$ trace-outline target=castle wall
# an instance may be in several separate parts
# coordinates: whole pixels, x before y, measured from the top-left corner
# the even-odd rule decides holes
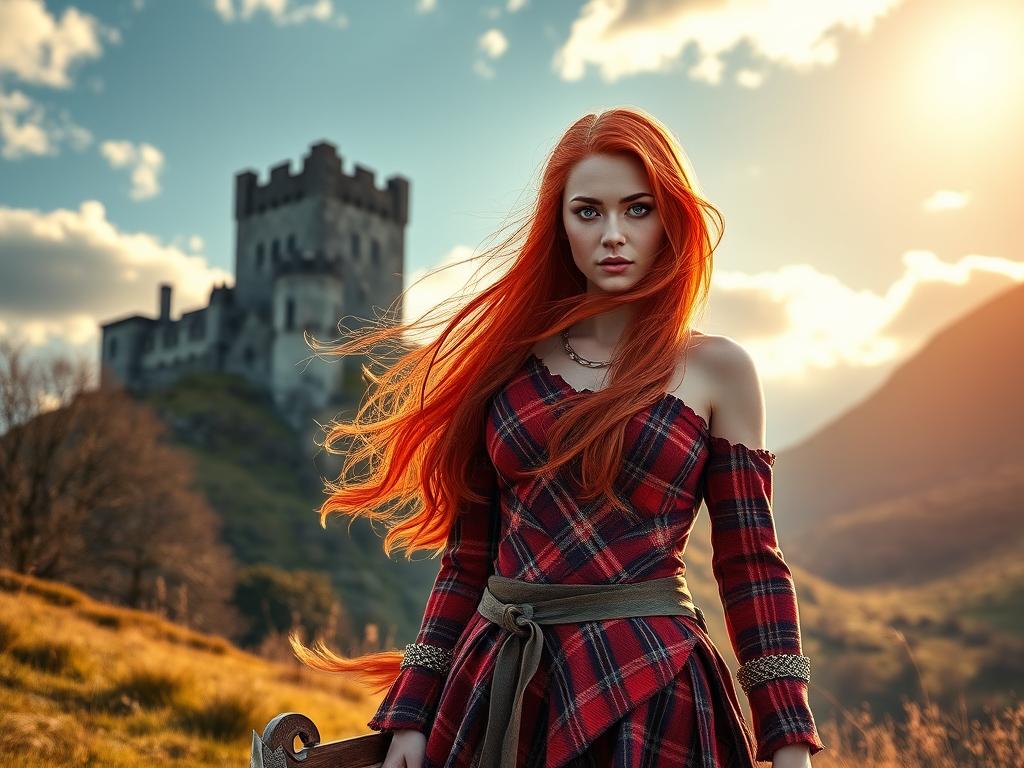
[[[276,405],[298,427],[303,416],[336,401],[342,385],[345,360],[334,357],[317,357],[305,338],[305,332],[323,343],[337,337],[336,323],[341,311],[340,297],[343,293],[342,281],[336,277],[309,271],[280,275],[274,286],[273,328],[274,334],[270,380]]]
[[[100,369],[101,381],[104,386],[116,385],[130,389],[136,385],[141,375],[140,356],[147,336],[154,321],[142,316],[134,316],[107,325],[102,328],[100,350]]]
[[[241,376],[261,390],[271,389],[273,329],[269,321],[262,316],[252,313],[240,314],[240,323],[225,335],[225,347],[224,370]]]
[[[100,354],[103,368],[131,391],[148,391],[169,386],[191,371],[224,371],[239,374],[272,395],[279,408],[301,421],[301,411],[334,403],[342,388],[344,364],[338,359],[304,361],[314,355],[302,336],[305,327],[321,342],[339,338],[338,323],[357,329],[361,321],[383,319],[387,309],[401,314],[401,306],[391,307],[402,292],[405,254],[405,226],[408,221],[409,181],[393,175],[378,189],[373,171],[356,163],[352,175],[345,174],[335,146],[326,141],[312,145],[299,172],[293,173],[288,161],[272,167],[269,180],[261,184],[254,170],[243,171],[235,175],[235,286],[213,288],[209,305],[171,321],[171,286],[161,284],[157,318],[137,316],[103,325]],[[355,358],[345,362],[358,368]]]
[[[306,196],[288,203],[269,208],[263,212],[250,215],[237,222],[235,267],[236,273],[236,301],[240,308],[262,314],[269,320],[271,311],[273,275],[278,264],[306,253],[312,254],[321,247],[323,199],[317,196]]]
[[[343,263],[345,316],[347,327],[354,328],[362,325],[353,318],[375,318],[398,298],[402,290],[404,278],[404,226],[394,221],[376,216],[328,198],[324,203],[323,232],[324,248],[327,254],[335,254]]]

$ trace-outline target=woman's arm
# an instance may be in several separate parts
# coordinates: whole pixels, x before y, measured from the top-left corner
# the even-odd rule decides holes
[[[472,485],[488,499],[484,503],[468,504],[460,510],[449,533],[447,547],[442,555],[440,567],[427,602],[414,648],[407,652],[405,664],[368,725],[373,730],[415,729],[427,734],[433,722],[454,649],[478,604],[493,568],[499,531],[499,504],[495,469],[485,454],[478,462],[479,469]]]
[[[777,765],[802,765],[800,748],[793,746],[776,756],[776,751],[791,745],[804,745],[811,755],[823,749],[808,702],[809,659],[803,656],[795,585],[777,540],[772,507],[773,453],[764,447],[764,399],[755,366],[746,351],[732,340],[722,336],[712,421],[711,449],[703,486],[711,521],[713,557],[712,566],[722,600],[730,642],[741,665],[738,676],[751,705],[758,760],[778,760]]]

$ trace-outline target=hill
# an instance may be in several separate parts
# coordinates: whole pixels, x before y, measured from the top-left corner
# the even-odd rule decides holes
[[[827,524],[849,514],[862,515],[876,505],[916,498],[928,508],[930,491],[989,476],[998,466],[1024,462],[1024,361],[1014,345],[1024,334],[1024,284],[1012,287],[940,331],[915,354],[896,369],[876,391],[793,448],[778,453],[775,489],[779,528],[784,537],[821,535]],[[977,515],[1005,515],[1004,510],[1021,510],[1020,497],[1009,484],[1000,486],[1006,494],[998,503],[989,493],[984,505],[964,507],[961,521],[951,532],[976,523],[990,529],[997,521],[982,522]],[[891,514],[885,523],[876,513],[874,530],[878,540],[905,536],[903,517]],[[811,569],[816,566],[795,549],[794,558]],[[1023,518],[1017,514],[1013,533],[1020,532]],[[846,579],[833,572],[840,584]],[[845,540],[831,542],[842,548]]]
[[[1020,608],[1024,603],[1024,593],[1005,585],[1024,584],[1024,561],[983,563],[953,576],[937,576],[926,584],[902,587],[843,588],[793,563],[787,542],[780,538],[783,554],[792,571],[798,594],[804,652],[812,658],[810,697],[816,718],[843,720],[864,701],[874,712],[899,717],[906,700],[932,700],[950,711],[960,711],[961,701],[965,710],[976,717],[988,706],[1004,706],[1019,701],[1024,688],[1024,636],[1020,631]],[[710,527],[706,514],[700,514],[686,551],[687,579],[695,600],[706,613],[712,637],[733,671],[737,666],[725,629],[724,614],[711,569]]]
[[[274,714],[297,710],[314,718],[325,741],[362,734],[376,704],[350,682],[293,665],[273,663],[240,651],[220,637],[197,633],[145,612],[105,605],[69,587],[0,570],[0,764],[30,768],[61,765],[125,768],[247,765],[252,729],[260,732]]]
[[[345,620],[356,628],[372,622],[381,628],[383,645],[395,647],[388,636],[414,636],[426,597],[439,563],[420,552],[413,563],[396,554],[390,560],[382,553],[382,531],[374,531],[365,520],[329,519],[326,530],[320,526],[318,510],[324,498],[322,477],[335,478],[340,467],[330,465],[335,456],[316,455],[315,433],[300,434],[278,417],[264,395],[249,386],[242,378],[229,375],[202,373],[180,380],[175,386],[145,398],[169,427],[172,442],[195,458],[196,484],[223,520],[222,537],[241,564],[270,564],[287,570],[304,569],[326,572],[345,610]],[[331,413],[316,417],[321,423],[338,414]]]

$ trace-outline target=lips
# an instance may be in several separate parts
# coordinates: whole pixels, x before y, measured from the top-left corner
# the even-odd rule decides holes
[[[607,258],[600,261],[599,264],[628,264],[632,261],[617,257],[612,258]]]

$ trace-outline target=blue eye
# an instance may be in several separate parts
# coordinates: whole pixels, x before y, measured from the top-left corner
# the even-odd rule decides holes
[[[647,215],[653,208],[647,204],[637,203],[630,206],[627,210],[632,210],[635,208],[640,208],[645,209],[643,213],[633,214],[633,217],[640,218]],[[597,217],[595,216],[583,215],[583,211],[597,211],[593,206],[584,206],[576,211],[576,214],[581,218],[585,220],[591,220]]]

